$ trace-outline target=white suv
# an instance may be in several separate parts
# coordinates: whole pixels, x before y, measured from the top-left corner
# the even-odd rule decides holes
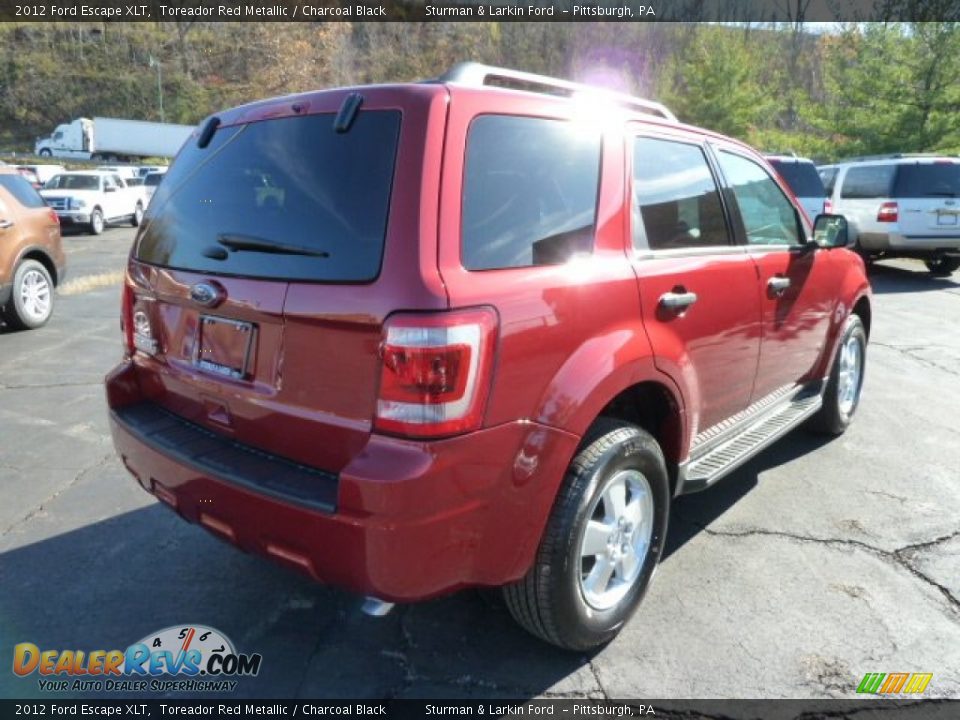
[[[912,257],[922,259],[931,273],[937,276],[949,276],[960,267],[960,157],[891,155],[859,159],[820,167],[819,171],[832,202],[833,212],[845,216],[848,222],[851,241],[867,261],[883,257]]]

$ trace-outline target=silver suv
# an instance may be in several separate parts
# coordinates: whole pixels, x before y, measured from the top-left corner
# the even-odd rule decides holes
[[[833,212],[847,217],[851,241],[867,261],[883,257],[911,257],[923,260],[934,276],[949,276],[960,267],[960,158],[928,155],[890,155],[856,159],[818,168],[832,203]]]

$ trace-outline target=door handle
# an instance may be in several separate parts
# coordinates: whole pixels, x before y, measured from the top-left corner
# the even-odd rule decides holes
[[[15,222],[3,219],[0,219],[0,229],[7,229],[14,226]]]
[[[697,294],[693,292],[669,292],[662,295],[659,300],[660,306],[667,309],[676,310],[683,310],[695,303],[698,298]]]
[[[767,286],[771,293],[777,297],[782,296],[792,283],[789,277],[776,276],[770,278],[768,281]]]

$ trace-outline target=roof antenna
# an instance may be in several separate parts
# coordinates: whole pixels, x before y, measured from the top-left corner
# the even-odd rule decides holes
[[[363,101],[363,97],[358,93],[350,93],[345,98],[340,108],[334,121],[333,128],[336,132],[341,134],[349,131],[356,118],[361,105]]]
[[[212,117],[206,122],[201,131],[197,143],[197,147],[203,149],[208,146],[221,122],[218,116]]]

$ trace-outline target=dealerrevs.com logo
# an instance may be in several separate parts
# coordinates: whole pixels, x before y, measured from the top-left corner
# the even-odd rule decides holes
[[[230,639],[216,629],[200,625],[182,625],[169,627],[146,637],[122,650],[74,650],[42,649],[30,642],[15,644],[13,656],[13,673],[21,677],[38,675],[39,690],[48,692],[69,691],[165,692],[170,691],[233,691],[239,682],[233,678],[257,676],[262,660],[262,655],[237,653]]]

